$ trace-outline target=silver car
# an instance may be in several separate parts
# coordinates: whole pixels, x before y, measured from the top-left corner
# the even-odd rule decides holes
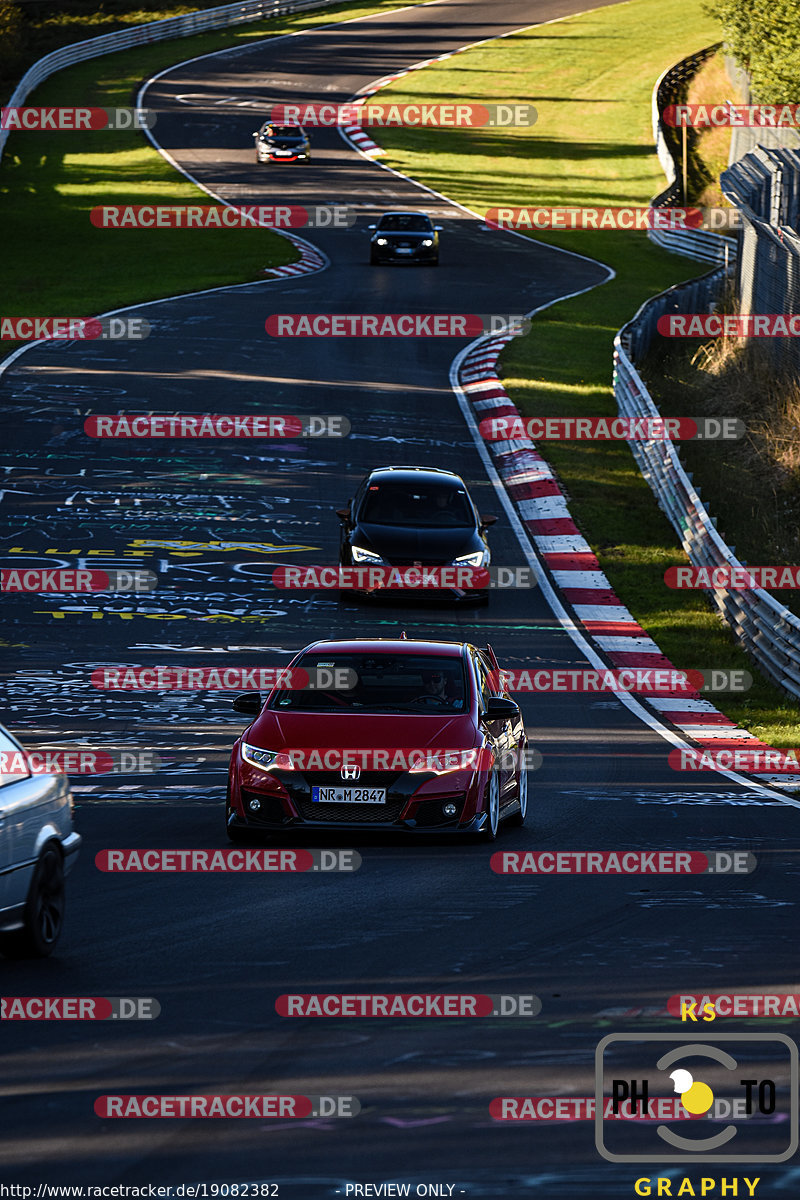
[[[0,726],[0,952],[9,957],[44,957],[53,952],[62,930],[65,905],[65,878],[75,861],[82,839],[72,828],[72,798],[67,777],[61,774],[34,774],[23,749],[4,727]]]

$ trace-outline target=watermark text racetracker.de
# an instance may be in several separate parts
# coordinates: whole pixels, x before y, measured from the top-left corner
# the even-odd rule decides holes
[[[360,1101],[354,1096],[322,1096],[269,1094],[253,1095],[231,1094],[199,1095],[123,1095],[101,1095],[94,1103],[94,1113],[101,1118],[178,1118],[199,1119],[222,1118],[260,1118],[297,1119],[323,1117],[355,1117],[361,1109]]]
[[[712,992],[706,993],[675,994],[669,997],[667,1007],[669,1014],[684,1021],[694,1022],[730,1018],[757,1018],[792,1019],[796,1021],[800,1015],[800,994],[796,992],[778,993],[753,993]]]
[[[666,125],[673,128],[689,127],[703,129],[737,127],[764,128],[800,128],[800,104],[734,104],[730,100],[719,104],[710,105],[700,104],[671,104],[664,107],[661,116]]]
[[[275,313],[268,316],[265,322],[265,330],[271,337],[351,337],[355,338],[380,337],[416,338],[421,337],[469,337],[492,336],[502,333],[517,335],[529,332],[531,325],[530,319],[519,313],[455,314],[454,313]]]
[[[249,668],[235,667],[100,666],[92,671],[91,682],[98,690],[125,691],[270,691],[275,688],[290,690],[326,690],[345,691],[354,688],[358,681],[357,673],[352,668],[336,667],[320,667],[309,670],[282,666]]]
[[[57,568],[41,569],[31,568],[21,569],[0,569],[0,593],[56,593],[60,594],[95,593],[148,593],[156,590],[158,579],[154,572],[144,569],[83,569]]]
[[[439,1018],[446,1017],[469,1018],[524,1016],[533,1017],[541,1013],[542,1005],[540,998],[534,994],[408,993],[313,993],[309,994],[282,994],[276,999],[275,1008],[278,1015],[289,1018],[294,1017]]]
[[[783,774],[800,775],[800,750],[793,748],[778,749],[765,746],[749,747],[745,744],[739,747],[676,748],[669,752],[668,761],[670,768],[679,772],[735,771],[750,774]]]
[[[152,414],[119,413],[91,415],[84,422],[84,432],[92,438],[135,439],[243,438],[250,439],[340,438],[349,436],[352,425],[346,416],[339,414],[216,414],[210,413]]]
[[[614,669],[601,668],[513,669],[504,668],[492,673],[495,686],[503,685],[511,693],[540,692],[631,692],[647,695],[669,695],[676,693],[689,696],[694,693],[727,692],[743,693],[751,689],[753,680],[749,672],[741,669],[691,669],[630,667]]]
[[[104,317],[90,318],[64,317],[0,316],[0,340],[9,341],[66,340],[96,340],[117,341],[126,340],[139,341],[148,337],[152,329],[150,322],[143,317]]]
[[[494,853],[490,859],[490,867],[494,873],[516,875],[592,875],[625,875],[748,874],[755,870],[757,864],[755,856],[750,851],[679,851],[653,850],[599,851],[507,851]]]
[[[156,752],[130,746],[120,747],[103,746],[99,747],[73,746],[69,747],[0,751],[0,779],[7,781],[12,778],[27,778],[32,775],[47,774],[81,775],[127,775],[156,774],[161,768],[161,760]]]
[[[116,1020],[154,1020],[160,1015],[161,1006],[157,998],[147,997],[14,997],[0,998],[0,1020],[91,1020],[95,1021]]]
[[[773,566],[733,566],[726,564],[715,567],[669,567],[663,575],[667,586],[673,589],[719,589],[736,591],[757,589],[796,590],[800,588],[800,567],[795,565]]]
[[[488,771],[495,767],[505,770],[537,770],[542,764],[542,755],[535,747],[526,746],[519,750],[509,749],[497,753],[487,746],[468,748],[420,747],[292,747],[277,751],[263,752],[245,742],[243,749],[244,760],[260,771],[275,771],[330,772],[356,766],[360,771],[444,775],[462,772]]]
[[[343,590],[348,591],[415,590],[456,591],[504,590],[518,588],[529,589],[537,586],[537,580],[533,569],[525,566],[513,567],[493,566],[487,567],[457,566],[453,565],[444,567],[414,566],[397,567],[376,565],[343,567],[342,566],[279,566],[273,572],[271,578],[274,587],[283,590]]]
[[[363,859],[357,851],[348,849],[214,849],[153,849],[109,849],[98,852],[95,857],[95,868],[105,873],[137,873],[148,874],[171,873],[269,873],[352,873],[360,868]]]
[[[357,217],[356,211],[343,205],[302,206],[298,205],[260,205],[238,206],[203,205],[104,205],[91,208],[90,217],[92,225],[100,229],[245,229],[262,228],[285,229],[310,228],[347,228],[355,224]]]
[[[0,111],[0,129],[11,131],[44,132],[108,131],[150,129],[154,127],[158,115],[152,110],[133,108],[63,107],[3,107]]]
[[[492,229],[524,231],[543,230],[572,230],[645,232],[649,230],[681,231],[690,230],[726,231],[741,226],[741,218],[737,209],[712,207],[702,208],[657,208],[641,206],[619,207],[575,207],[535,208],[495,207],[488,210],[485,217],[486,228]]]
[[[272,121],[278,124],[323,127],[358,125],[369,127],[433,127],[450,129],[485,127],[532,127],[538,118],[537,109],[531,104],[488,104],[470,102],[464,103],[434,104],[420,103],[384,104],[368,101],[341,104],[309,101],[273,105],[270,116]]]
[[[800,314],[782,313],[757,313],[741,314],[716,312],[711,314],[703,313],[672,313],[659,316],[657,323],[657,332],[667,338],[701,338],[705,337],[742,338],[763,338],[800,337]]]
[[[62,1185],[42,1183],[35,1185],[0,1184],[0,1200],[9,1197],[19,1200],[97,1200],[202,1200],[225,1200],[232,1197],[238,1200],[267,1200],[280,1197],[280,1184],[260,1181],[251,1183],[209,1184],[205,1183],[166,1185],[149,1184],[85,1185]]]
[[[599,418],[538,416],[524,418],[515,414],[485,418],[479,424],[479,431],[484,440],[491,442],[529,438],[535,441],[621,441],[625,440],[646,441],[689,440],[737,440],[744,436],[747,427],[740,418],[697,417],[693,418],[633,417]]]

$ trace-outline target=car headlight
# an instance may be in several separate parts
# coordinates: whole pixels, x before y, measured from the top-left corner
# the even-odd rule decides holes
[[[380,237],[376,239],[376,244],[380,246],[384,246],[388,244],[388,239]]]
[[[478,748],[469,750],[446,750],[422,752],[409,764],[408,774],[433,774],[437,776],[467,771],[474,772],[480,766],[481,752]]]
[[[490,554],[488,549],[485,549],[457,557],[454,561],[452,565],[466,565],[476,567],[486,567],[490,561]]]
[[[262,770],[267,771],[275,767],[286,769],[291,769],[291,758],[284,752],[277,752],[263,749],[243,742],[240,747],[243,760]]]
[[[427,238],[422,240],[421,245],[424,247],[429,247],[433,245],[433,239]]]
[[[353,560],[357,563],[382,563],[383,559],[380,555],[361,547],[354,545],[351,548]]]

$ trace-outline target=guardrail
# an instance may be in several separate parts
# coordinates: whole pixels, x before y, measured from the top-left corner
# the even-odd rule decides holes
[[[212,30],[288,14],[299,11],[329,7],[342,0],[242,0],[238,3],[230,4],[136,26],[67,45],[42,57],[24,74],[5,107],[19,107],[37,86],[58,71],[81,62],[121,50]],[[0,130],[0,160],[9,134],[10,130]]]
[[[657,80],[652,93],[652,126],[657,155],[668,181],[668,187],[651,201],[651,207],[660,208],[681,206],[685,200],[675,157],[679,141],[679,131],[665,125],[661,114],[666,106],[685,101],[686,85],[699,69],[720,47],[719,43],[696,52],[666,70]],[[714,233],[701,230],[668,230],[655,229],[648,231],[649,239],[664,249],[703,261],[728,265],[735,258],[735,243]],[[687,135],[691,136],[693,131],[687,129]]]
[[[704,233],[702,242],[695,231],[651,231],[647,235],[663,248],[719,263],[727,255],[727,263],[694,280],[679,284],[643,304],[631,321],[620,330],[614,341],[614,392],[620,415],[652,418],[660,415],[634,364],[648,349],[656,333],[657,318],[668,312],[712,312],[735,262],[730,241],[712,233]],[[671,441],[628,442],[637,464],[674,529],[691,564],[697,567],[742,567],[731,546],[726,544],[682,464],[676,446]],[[800,697],[800,619],[762,588],[736,592],[720,588],[706,591],[713,604],[764,673],[793,696]],[[659,108],[653,120],[659,157],[670,184],[652,203],[655,208],[676,205],[680,197],[676,164],[664,137]],[[655,85],[653,104],[674,102],[673,96],[666,100],[670,79],[685,80],[686,74],[677,70],[689,62],[701,63],[709,53],[704,51],[665,73]]]
[[[740,248],[736,285],[739,311],[746,314],[783,313],[796,314],[800,309],[800,151],[783,148],[765,148],[760,146],[722,173],[720,179],[724,196],[736,206],[741,219]],[[759,339],[761,354],[768,357],[775,372],[796,378],[800,370],[800,346],[796,337]]]

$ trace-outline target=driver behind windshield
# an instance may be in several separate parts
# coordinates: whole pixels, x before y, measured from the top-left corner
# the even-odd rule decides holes
[[[461,689],[457,687],[451,674],[440,669],[422,672],[423,688],[422,695],[434,697],[449,706],[461,698]]]

